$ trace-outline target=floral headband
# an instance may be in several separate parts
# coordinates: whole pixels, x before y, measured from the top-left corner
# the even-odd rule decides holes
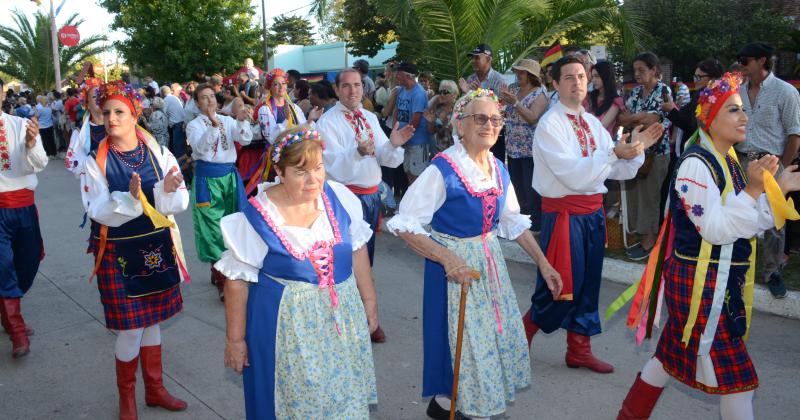
[[[83,98],[84,104],[87,104],[91,97],[91,93],[98,90],[103,83],[102,79],[95,77],[90,78],[86,78],[80,88]],[[95,98],[96,104],[97,102],[99,106],[99,94]]]
[[[285,78],[286,76],[286,72],[280,68],[275,68],[269,72],[266,77],[266,84],[267,88],[271,88],[272,85],[274,81],[277,77],[281,77]]]
[[[306,140],[319,141],[320,139],[320,135],[318,131],[305,129],[304,130],[286,135],[278,142],[274,144],[271,157],[271,160],[276,164],[280,161],[281,153],[288,147]],[[324,147],[324,143],[321,143]]]
[[[738,92],[742,82],[742,78],[741,74],[737,72],[733,73],[727,72],[720,79],[711,81],[699,94],[697,107],[695,113],[698,120],[708,129],[724,103],[729,97]]]
[[[456,101],[453,113],[454,117],[459,119],[463,117],[463,111],[470,102],[478,98],[490,98],[500,110],[501,106],[499,100],[495,93],[489,89],[479,88],[475,90],[471,90]]]
[[[100,86],[99,97],[99,103],[101,107],[109,100],[120,100],[128,106],[134,116],[137,117],[141,114],[142,106],[142,96],[134,89],[132,85],[126,83],[121,80],[114,80]]]

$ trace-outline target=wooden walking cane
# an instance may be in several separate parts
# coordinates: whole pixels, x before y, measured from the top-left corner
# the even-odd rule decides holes
[[[462,283],[461,286],[458,325],[456,349],[454,367],[454,375],[449,419],[454,420],[456,412],[457,390],[458,392],[460,366],[464,324],[466,300],[468,291],[470,286],[466,283]],[[480,273],[474,270],[468,274],[475,280],[480,280]]]

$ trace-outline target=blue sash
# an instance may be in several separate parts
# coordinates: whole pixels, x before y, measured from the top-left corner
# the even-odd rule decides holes
[[[207,178],[218,178],[233,173],[236,179],[237,185],[238,207],[240,212],[243,207],[243,204],[247,201],[244,192],[244,186],[238,171],[235,166],[234,162],[222,163],[209,162],[201,160],[197,160],[195,170],[195,182],[196,206],[201,207],[210,206],[210,192],[208,187]]]

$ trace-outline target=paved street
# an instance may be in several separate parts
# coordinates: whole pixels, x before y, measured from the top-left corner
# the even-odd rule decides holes
[[[113,351],[115,336],[104,327],[103,314],[96,285],[87,281],[93,260],[85,253],[88,229],[78,229],[83,211],[80,204],[78,182],[65,172],[61,161],[53,161],[41,176],[37,197],[47,255],[32,289],[23,301],[23,314],[36,333],[31,339],[31,354],[20,360],[10,359],[11,343],[0,335],[0,419],[111,419],[118,415]],[[198,262],[194,250],[191,214],[187,212],[178,216],[190,270],[195,283],[182,286],[185,310],[162,326],[167,389],[190,403],[187,412],[177,413],[145,407],[141,377],[137,386],[139,414],[141,419],[240,419],[244,417],[241,378],[223,367],[224,309],[208,279],[208,266]],[[518,394],[505,419],[613,419],[638,370],[652,353],[655,342],[636,348],[630,332],[625,329],[623,317],[619,316],[604,325],[605,333],[593,341],[595,353],[617,366],[615,374],[601,375],[585,370],[568,369],[564,363],[565,333],[536,336],[532,353],[532,386]],[[388,336],[388,343],[374,346],[379,402],[371,417],[375,419],[423,419],[427,401],[420,397],[422,356],[421,325],[422,261],[398,239],[382,233],[378,238],[375,273],[380,303],[382,325]],[[756,419],[800,419],[800,363],[800,322],[755,312],[749,348],[761,380],[755,399]],[[673,382],[668,386],[656,408],[654,419],[718,419],[717,399]],[[509,268],[521,308],[526,308],[534,282],[532,266],[512,263]],[[601,310],[623,290],[621,285],[605,282],[601,297]]]

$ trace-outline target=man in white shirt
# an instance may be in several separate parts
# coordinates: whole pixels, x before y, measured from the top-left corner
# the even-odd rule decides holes
[[[43,252],[43,247],[36,207],[34,201],[34,191],[38,182],[36,174],[44,169],[48,161],[39,133],[39,126],[36,119],[28,120],[4,113],[0,109],[0,318],[3,328],[12,341],[12,357],[16,358],[28,354],[30,345],[28,337],[33,332],[26,325],[21,314],[20,304],[22,296],[29,290],[36,275]],[[0,78],[0,103],[4,102],[6,94],[4,82]]]
[[[336,76],[335,89],[340,101],[332,108],[323,114],[317,122],[317,128],[326,145],[323,156],[328,177],[347,186],[361,201],[365,221],[369,223],[373,232],[377,231],[381,209],[380,195],[377,190],[381,180],[381,166],[396,167],[403,163],[404,155],[403,145],[413,136],[414,126],[410,124],[400,130],[397,123],[388,139],[382,130],[376,116],[362,107],[363,89],[361,73],[355,69],[344,69]],[[374,233],[367,245],[371,265],[374,258],[374,246],[375,238]],[[386,341],[383,332],[379,327],[372,335],[373,341],[380,342]]]
[[[633,178],[644,161],[643,151],[659,139],[664,127],[656,123],[645,130],[638,126],[631,135],[632,143],[626,136],[615,146],[608,132],[597,118],[585,111],[582,105],[587,93],[588,78],[583,62],[577,57],[567,56],[558,60],[552,67],[553,83],[560,100],[540,120],[533,140],[534,171],[532,187],[542,195],[542,220],[541,243],[548,260],[561,275],[564,286],[560,295],[554,296],[540,275],[532,301],[532,308],[522,317],[529,342],[539,329],[548,334],[562,327],[567,330],[567,352],[565,360],[569,367],[584,367],[600,373],[613,373],[613,366],[596,358],[591,351],[590,336],[601,333],[598,303],[605,244],[605,219],[602,208],[603,194],[607,192],[604,182],[608,178],[621,180]]]
[[[185,155],[185,151],[186,140],[183,128],[184,116],[185,116],[182,102],[179,98],[173,95],[170,87],[165,85],[161,89],[161,93],[164,99],[164,110],[169,120],[170,150],[177,159]]]
[[[145,79],[145,84],[148,86],[152,87],[155,92],[159,92],[159,87],[158,83],[154,80],[152,76],[147,76]]]
[[[200,260],[211,264],[211,282],[217,286],[220,299],[223,300],[225,277],[213,268],[214,263],[218,261],[225,248],[220,229],[220,221],[222,217],[240,211],[246,200],[244,189],[241,178],[235,166],[237,155],[234,141],[246,146],[251,142],[252,134],[247,109],[243,106],[233,109],[236,119],[217,114],[217,103],[213,87],[208,84],[200,84],[194,92],[194,99],[202,113],[187,125],[187,133],[188,141],[192,148],[192,157],[196,164],[192,187],[192,207],[197,253]]]

